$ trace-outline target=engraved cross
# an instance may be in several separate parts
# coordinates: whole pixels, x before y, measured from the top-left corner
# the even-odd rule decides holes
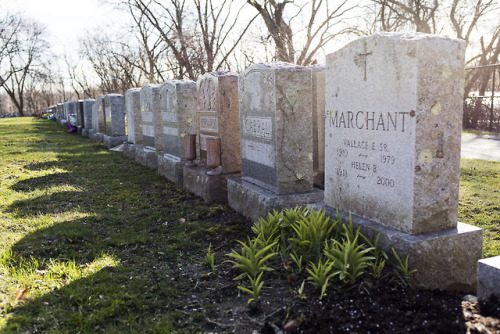
[[[368,80],[367,79],[367,57],[373,53],[371,52],[367,52],[367,46],[365,42],[364,47],[364,53],[361,53],[357,54],[358,59],[364,68],[364,81]]]

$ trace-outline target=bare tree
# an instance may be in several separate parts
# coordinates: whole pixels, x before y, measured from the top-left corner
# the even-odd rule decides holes
[[[418,32],[429,33],[438,33],[437,22],[437,15],[440,4],[439,0],[371,0],[380,6],[378,11],[379,15],[378,19],[381,24],[382,31],[395,31],[400,29],[404,26],[408,26],[408,29]]]
[[[122,0],[119,5],[126,6],[132,14],[137,25],[141,24],[145,31],[146,26],[143,18],[147,19],[149,26],[153,28],[163,43],[165,56],[163,58],[173,78],[188,78],[195,81],[199,75],[209,71],[220,70],[229,66],[231,54],[235,51],[257,15],[247,18],[242,15],[243,6],[236,8],[235,2],[230,0],[170,0],[166,1],[154,0]],[[135,19],[141,17],[141,21]]]
[[[96,30],[95,34],[87,36],[81,43],[81,53],[84,58],[89,61],[100,80],[100,88],[103,93],[119,93],[124,94],[127,89],[139,86],[143,79],[143,73],[136,68],[134,59],[138,58],[138,50],[132,46],[127,44],[124,40],[120,40],[120,36],[111,36]]]
[[[335,2],[324,0],[314,0],[302,1],[284,0],[280,1],[272,0],[247,0],[248,4],[255,8],[267,27],[268,32],[274,43],[276,51],[276,59],[305,66],[314,63],[316,55],[325,45],[341,35],[353,32],[353,28],[345,24],[348,13],[356,6],[349,0],[344,0]]]
[[[1,54],[0,63],[0,85],[7,93],[20,115],[24,115],[25,99],[25,90],[27,85],[30,80],[35,80],[46,68],[46,64],[44,54],[48,47],[48,43],[44,38],[45,28],[36,22],[24,18],[20,13],[6,15],[0,22],[1,42],[0,50]]]

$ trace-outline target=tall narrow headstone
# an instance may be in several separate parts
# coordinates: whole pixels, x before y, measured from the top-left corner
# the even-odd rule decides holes
[[[93,99],[87,99],[83,100],[83,111],[84,127],[82,130],[82,136],[86,138],[90,137],[90,133],[92,129],[93,124],[92,115],[92,109],[95,102],[95,100]]]
[[[104,145],[110,148],[116,147],[126,141],[127,139],[125,127],[125,119],[124,100],[123,95],[117,94],[106,94],[104,100],[104,113],[105,127],[106,129],[104,139]]]
[[[84,123],[83,106],[83,100],[80,100],[76,101],[76,106],[77,124],[77,131],[80,135],[84,127]]]
[[[125,96],[125,104],[127,124],[127,138],[128,140],[124,143],[122,152],[124,156],[126,156],[132,159],[135,159],[135,152],[137,148],[142,149],[141,145],[143,140],[142,129],[142,119],[140,101],[140,88],[132,88],[127,90]]]
[[[140,98],[140,88],[133,88],[128,90],[125,95],[125,101],[127,122],[127,126],[128,142],[134,144],[142,144],[143,139],[142,136],[142,120]]]
[[[64,104],[62,103],[60,103],[56,105],[56,120],[60,123],[63,118],[64,112]]]
[[[325,155],[325,74],[326,68],[323,66],[316,65],[310,67],[312,76],[312,92],[313,134],[313,179],[314,185],[322,189],[324,188]]]
[[[227,202],[227,179],[238,177],[241,169],[241,156],[239,146],[240,136],[238,94],[238,76],[232,73],[220,71],[203,74],[198,80],[197,84],[199,111],[197,115],[199,146],[199,167],[184,167],[184,185],[187,189],[208,201]],[[211,147],[208,142],[212,142]]]
[[[242,165],[241,180],[231,180],[228,185],[230,206],[255,220],[273,210],[303,204],[321,201],[323,195],[321,191],[313,189],[313,126],[311,69],[286,63],[276,62],[254,64],[239,76],[239,93]]]
[[[207,137],[220,137],[221,170],[223,174],[240,172],[241,168],[241,156],[239,148],[240,136],[238,94],[238,76],[229,72],[211,72],[203,75],[197,80],[198,98],[200,110],[198,114],[200,159],[201,164],[205,165],[207,150],[206,141]]]
[[[149,84],[141,88],[140,93],[141,116],[142,120],[143,149],[136,149],[135,154],[135,159],[143,165],[151,169],[156,170],[158,167],[158,155],[163,154],[162,123],[160,109],[160,85],[154,84]]]
[[[434,35],[381,33],[354,41],[339,51],[327,56],[326,107],[325,202],[326,206],[356,215],[363,229],[381,231],[381,242],[389,251],[392,246],[403,254],[409,253],[411,264],[416,268],[419,281],[431,288],[458,289],[474,285],[476,280],[477,262],[481,255],[482,230],[463,224],[457,224],[460,169],[460,147],[465,45],[463,41]]]
[[[158,173],[172,182],[179,184],[183,184],[183,168],[185,156],[184,134],[195,133],[197,129],[196,112],[197,108],[196,91],[196,83],[188,80],[174,80],[163,83],[160,88],[160,99],[163,139],[163,146],[164,154],[158,156]]]
[[[103,95],[96,98],[94,103],[92,107],[92,123],[93,121],[92,131],[90,134],[90,138],[95,142],[99,143],[103,143],[105,127],[104,101],[105,96]]]

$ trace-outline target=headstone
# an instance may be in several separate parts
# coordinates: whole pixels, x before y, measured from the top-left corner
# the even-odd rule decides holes
[[[183,169],[185,154],[184,136],[188,133],[195,133],[197,129],[196,112],[197,105],[196,94],[196,83],[188,80],[174,80],[163,83],[160,88],[160,99],[163,139],[163,145],[164,155],[158,155],[158,173],[172,182],[179,184],[183,184]]]
[[[83,100],[80,100],[76,101],[76,107],[77,125],[77,133],[80,134],[81,134],[83,127],[84,129],[84,124],[83,105]]]
[[[150,84],[143,87],[140,91],[140,100],[142,120],[143,136],[143,140],[144,146],[153,150],[162,151],[163,149],[162,134],[162,126],[160,108],[160,85]]]
[[[477,296],[480,301],[485,303],[489,301],[493,297],[500,301],[500,256],[499,256],[489,258],[480,260],[478,264],[478,277]]]
[[[63,103],[60,103],[56,105],[56,110],[57,110],[56,115],[56,119],[60,124],[63,117],[64,111],[64,107]]]
[[[230,207],[255,220],[273,210],[321,201],[323,192],[313,188],[313,126],[311,69],[282,62],[253,64],[239,76],[239,92],[242,166],[241,180],[231,180],[228,185]]]
[[[313,159],[311,73],[310,69],[290,64],[277,62],[252,65],[241,75],[240,88],[240,122],[241,131],[242,175],[243,179],[278,194],[282,194],[311,191],[313,187]]]
[[[86,138],[90,137],[90,132],[92,129],[92,123],[93,125],[92,116],[92,110],[94,103],[95,105],[95,100],[93,99],[87,99],[83,100],[83,123],[82,136]]]
[[[199,111],[197,115],[198,120],[199,154],[199,167],[184,167],[184,186],[196,195],[203,197],[206,201],[227,202],[227,179],[239,177],[241,168],[240,139],[238,93],[238,76],[232,73],[220,71],[203,74],[198,80],[197,84]]]
[[[158,155],[163,154],[162,123],[160,109],[160,85],[154,84],[149,84],[141,88],[140,93],[140,98],[142,125],[143,143],[143,149],[135,149],[135,159],[143,165],[153,170],[158,169]]]
[[[198,98],[200,110],[198,114],[200,161],[201,165],[205,165],[207,152],[206,141],[207,137],[220,137],[220,155],[222,174],[241,172],[241,156],[239,146],[240,141],[239,122],[238,87],[238,76],[229,72],[220,72],[211,72],[203,75],[197,80]]]
[[[104,108],[103,112],[104,116],[105,130],[104,143],[108,148],[112,148],[117,146],[121,144],[127,140],[126,132],[125,127],[125,123],[124,100],[123,95],[117,94],[106,94],[104,100]]]
[[[126,91],[125,98],[126,111],[127,121],[127,126],[128,142],[134,144],[142,144],[142,123],[140,97],[140,88],[133,88]]]
[[[126,156],[132,159],[135,159],[135,152],[138,147],[142,144],[143,137],[142,136],[142,119],[140,101],[140,88],[132,88],[127,90],[125,96],[125,102],[127,125],[127,132],[128,140],[124,143],[122,152],[124,156]]]
[[[326,103],[325,205],[391,229],[408,239],[406,244],[402,241],[395,245],[385,245],[406,252],[410,249],[410,259],[418,270],[418,279],[432,288],[465,288],[475,284],[478,258],[481,254],[481,230],[457,224],[460,169],[460,146],[465,45],[463,41],[433,35],[380,33],[351,43],[342,49],[327,56]],[[437,248],[432,248],[430,240],[416,242],[412,235],[443,234],[442,246],[435,235],[431,238]],[[388,232],[380,238],[392,243],[388,235],[394,234]],[[439,263],[440,270],[430,268]]]
[[[325,74],[326,68],[323,66],[316,65],[310,67],[312,76],[312,105],[313,119],[312,117],[313,125],[313,181],[314,185],[322,189],[324,188],[325,153]]]
[[[71,132],[76,132],[77,126],[77,122],[76,117],[77,119],[76,111],[77,101],[68,101],[64,103],[64,107],[66,123]]]
[[[92,110],[92,119],[93,123],[91,135],[91,139],[95,142],[99,143],[103,143],[105,127],[104,100],[105,96],[103,95],[96,98]]]

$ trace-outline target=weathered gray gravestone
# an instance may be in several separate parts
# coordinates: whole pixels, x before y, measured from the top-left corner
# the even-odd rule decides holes
[[[104,100],[105,96],[103,95],[96,98],[94,103],[92,107],[92,120],[93,124],[92,129],[90,136],[91,140],[98,143],[103,143],[105,128]]]
[[[76,106],[77,124],[77,133],[80,134],[82,133],[82,129],[84,128],[84,123],[83,106],[83,100],[80,100],[76,101]]]
[[[174,80],[163,83],[160,88],[160,100],[163,138],[163,146],[164,154],[158,156],[158,173],[172,182],[179,184],[183,184],[183,166],[185,162],[185,151],[184,138],[186,133],[195,133],[197,128],[196,111],[197,111],[196,88],[196,82],[188,80]]]
[[[310,67],[312,76],[312,105],[313,119],[312,117],[313,125],[313,179],[314,185],[322,189],[324,188],[325,155],[325,73],[326,69],[324,66],[316,65]]]
[[[183,185],[190,191],[208,201],[227,202],[227,180],[234,177],[238,177],[241,167],[241,159],[239,145],[239,116],[238,93],[238,76],[232,73],[220,71],[203,74],[198,80],[197,85],[199,110],[197,114],[198,120],[199,156],[199,166],[185,166],[183,172]]]
[[[95,100],[93,99],[87,99],[83,100],[83,115],[84,123],[83,121],[84,126],[82,130],[82,136],[86,138],[88,138],[92,129],[92,123],[93,125],[92,116],[92,109],[95,102]]]
[[[142,120],[143,148],[141,149],[137,148],[135,151],[135,159],[143,165],[153,170],[158,169],[158,155],[163,154],[162,127],[160,108],[160,85],[154,84],[149,84],[141,88],[140,93],[140,100]]]
[[[457,222],[460,167],[460,146],[465,45],[463,41],[434,35],[381,33],[354,41],[342,49],[327,56],[326,103],[325,205],[331,208],[332,214],[336,209],[356,215],[353,222],[369,235],[380,233],[380,244],[388,250],[393,247],[403,256],[410,253],[410,264],[417,269],[417,280],[426,287],[454,290],[473,290],[476,283],[477,260],[481,257],[482,241],[481,229]]]
[[[106,94],[104,100],[104,112],[105,134],[103,140],[104,145],[109,148],[115,147],[123,143],[127,140],[125,122],[124,100],[123,95],[117,94]]]
[[[298,205],[318,202],[323,199],[323,192],[313,188],[313,126],[311,69],[281,62],[254,64],[239,76],[239,91],[242,168],[241,179],[228,180],[229,206],[254,220],[266,215],[274,209],[281,209]]]
[[[64,110],[64,104],[62,103],[60,103],[56,105],[56,120],[60,123],[63,118]]]
[[[142,131],[142,119],[140,101],[140,88],[132,88],[127,90],[125,96],[125,103],[127,123],[127,128],[128,142],[124,143],[123,154],[131,159],[135,159],[135,151],[138,145],[142,145],[143,138]]]

